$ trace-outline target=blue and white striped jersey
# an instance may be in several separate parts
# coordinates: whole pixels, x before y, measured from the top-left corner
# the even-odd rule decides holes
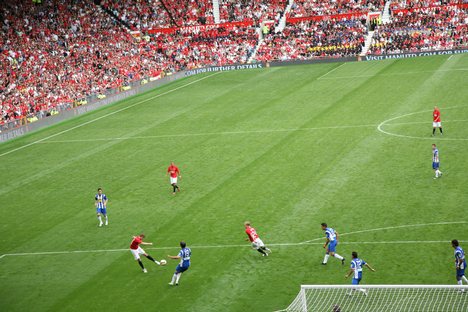
[[[461,264],[460,269],[465,269],[466,267],[466,262],[464,250],[459,246],[455,249],[454,255],[456,264],[457,266],[461,259]]]
[[[439,163],[439,152],[437,148],[436,147],[433,151],[432,161],[436,163]]]
[[[326,228],[325,232],[326,236],[329,240],[331,242],[336,240],[336,233],[334,229],[332,228]]]
[[[95,195],[96,205],[97,203],[96,208],[106,208],[106,204],[105,203],[107,200],[107,198],[105,194],[97,194]]]
[[[363,266],[367,263],[363,260],[358,258],[356,258],[351,261],[351,267],[354,271],[354,278],[359,278],[359,274],[362,273],[363,269]]]
[[[184,247],[186,248],[181,249],[179,253],[180,259],[180,265],[185,267],[190,265],[191,252],[190,248]]]

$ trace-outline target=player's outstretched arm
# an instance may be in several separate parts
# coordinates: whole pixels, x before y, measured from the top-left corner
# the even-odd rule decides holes
[[[366,263],[365,266],[369,268],[372,272],[375,272],[375,269],[370,266],[370,265]]]
[[[323,247],[324,248],[326,248],[330,241],[328,238],[327,238],[325,243]]]
[[[142,242],[139,244],[144,245],[153,245],[153,243],[149,242]]]
[[[176,260],[181,258],[180,257],[179,255],[175,256],[172,256],[168,255],[168,258]]]
[[[354,269],[351,268],[345,276],[345,278],[347,278],[353,274],[354,270]]]

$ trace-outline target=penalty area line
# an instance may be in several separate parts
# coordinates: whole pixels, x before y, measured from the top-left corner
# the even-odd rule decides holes
[[[10,257],[19,256],[32,256],[55,255],[89,253],[125,252],[130,250],[126,248],[124,249],[112,249],[90,250],[62,251],[38,252],[16,253],[4,254],[0,256],[0,260],[6,256]],[[399,240],[397,241],[358,241],[340,242],[340,245],[372,244],[440,244],[443,243],[448,245],[451,241],[439,240]],[[231,245],[210,245],[190,246],[191,249],[204,249],[227,248],[250,248],[250,244],[235,244]],[[268,246],[285,247],[291,247],[309,245],[322,245],[322,242],[318,242],[306,241],[307,242],[291,243],[277,243],[267,244]],[[181,248],[172,246],[170,247],[156,247],[144,248],[147,250],[162,250],[177,249]],[[458,240],[461,242],[467,242],[464,240]],[[321,237],[320,240],[325,239]]]

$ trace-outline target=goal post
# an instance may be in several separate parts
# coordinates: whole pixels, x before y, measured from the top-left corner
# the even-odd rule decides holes
[[[302,285],[299,293],[294,300],[284,311],[293,312],[307,312],[311,311],[318,312],[370,312],[419,311],[423,312],[468,311],[468,286],[450,285]]]

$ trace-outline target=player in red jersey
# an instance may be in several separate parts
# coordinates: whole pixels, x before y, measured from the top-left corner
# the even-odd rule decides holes
[[[133,236],[133,239],[130,246],[130,250],[134,257],[137,262],[138,260],[138,262],[144,273],[147,273],[147,271],[140,259],[140,254],[144,255],[145,257],[154,262],[158,265],[161,265],[161,263],[153,258],[144,251],[139,245],[152,245],[154,244],[147,242],[142,241],[145,237],[144,233],[139,235],[137,236]]]
[[[173,193],[175,196],[176,192],[181,190],[177,184],[178,177],[182,178],[181,177],[179,169],[174,163],[175,162],[171,162],[171,165],[168,167],[166,175],[170,175],[170,184],[172,185],[173,189]]]
[[[268,256],[271,251],[270,249],[265,246],[262,240],[261,240],[256,232],[256,230],[252,227],[250,221],[245,221],[247,222],[244,222],[245,229],[245,233],[246,233],[248,237],[245,241],[249,241],[252,243],[252,247],[262,254],[262,256]]]
[[[432,136],[434,136],[436,131],[437,126],[438,127],[440,131],[440,134],[443,135],[443,132],[441,124],[440,111],[438,107],[436,106],[434,107],[433,116],[433,129]]]

